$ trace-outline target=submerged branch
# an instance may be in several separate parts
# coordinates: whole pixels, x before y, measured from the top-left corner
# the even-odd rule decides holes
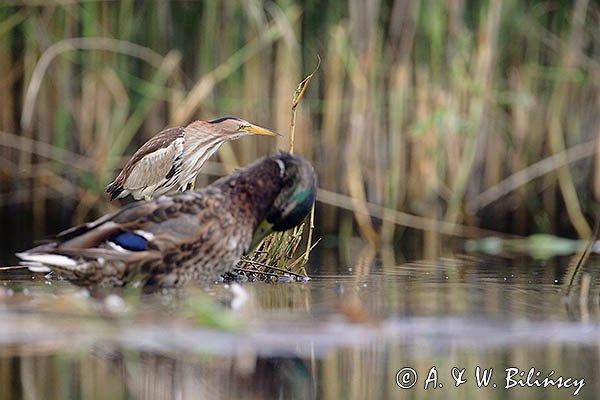
[[[504,196],[535,179],[576,161],[592,156],[596,153],[597,149],[595,145],[596,139],[576,145],[537,162],[522,170],[508,177],[480,194],[467,204],[469,211],[474,214],[481,209]]]
[[[418,216],[387,208],[377,204],[367,202],[365,203],[367,215],[381,219],[398,225],[425,231],[436,231],[444,234],[463,237],[476,238],[492,235],[502,237],[518,237],[515,235],[509,235],[500,232],[474,227]],[[324,189],[318,189],[317,194],[317,201],[340,208],[356,212],[354,205],[354,198]]]
[[[0,146],[14,149],[22,152],[34,154],[47,159],[66,164],[72,167],[85,171],[89,171],[94,162],[94,160],[42,141],[31,139],[27,137],[4,131],[0,131]]]

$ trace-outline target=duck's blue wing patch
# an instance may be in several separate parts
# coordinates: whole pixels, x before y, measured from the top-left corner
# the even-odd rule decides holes
[[[143,251],[147,250],[147,240],[143,237],[134,233],[125,231],[127,232],[122,232],[112,237],[112,238],[109,240],[125,249],[132,251]]]

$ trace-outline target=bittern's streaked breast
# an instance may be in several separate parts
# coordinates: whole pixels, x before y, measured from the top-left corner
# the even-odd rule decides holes
[[[192,281],[214,280],[221,274],[233,269],[242,255],[252,249],[252,245],[273,231],[283,231],[298,225],[308,213],[315,199],[316,179],[312,166],[300,156],[283,153],[276,153],[256,161],[200,190],[168,195],[149,201],[134,202],[111,214],[89,223],[74,227],[60,234],[50,242],[18,254],[24,264],[39,272],[55,269],[65,277],[84,285],[123,285],[137,279],[149,286],[179,286]]]
[[[258,135],[277,136],[277,134],[238,118],[226,117],[210,121],[195,121],[184,127],[169,128],[160,132],[140,147],[126,164],[113,182],[106,187],[106,191],[110,194],[111,200],[125,197],[130,194],[136,199],[147,199],[178,190],[182,191],[192,187],[201,167],[210,156],[216,152],[223,143],[250,135]]]

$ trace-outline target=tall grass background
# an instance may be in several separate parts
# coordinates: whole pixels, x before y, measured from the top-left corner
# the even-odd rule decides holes
[[[600,7],[590,1],[423,1],[401,0],[369,1],[161,1],[4,1],[0,5],[0,219],[14,231],[27,230],[38,236],[96,216],[114,208],[102,191],[136,147],[165,127],[227,115],[238,116],[283,133],[290,131],[290,99],[299,81],[314,69],[318,55],[323,62],[297,112],[295,150],[313,162],[320,179],[316,223],[318,235],[336,234],[343,244],[356,233],[372,243],[393,243],[401,239],[406,226],[423,232],[420,242],[424,257],[436,255],[443,234],[478,236],[490,230],[523,234],[541,231],[588,238],[600,195]],[[288,148],[288,135],[276,141],[247,138],[225,145],[203,170],[199,185],[273,150]]]

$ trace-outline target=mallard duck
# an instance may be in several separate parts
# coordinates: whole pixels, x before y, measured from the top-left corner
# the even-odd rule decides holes
[[[174,287],[193,282],[214,280],[224,273],[232,270],[242,255],[246,253],[268,234],[274,231],[284,231],[298,225],[310,210],[315,198],[316,180],[312,166],[300,156],[281,152],[260,159],[228,176],[221,178],[202,190],[172,193],[152,200],[134,202],[111,214],[102,217],[93,222],[73,227],[59,234],[51,241],[16,255],[31,269],[38,272],[55,270],[67,278],[87,286],[120,286],[137,279],[147,286]]]
[[[123,198],[131,194],[135,200],[149,199],[178,190],[182,191],[192,189],[199,171],[208,158],[218,150],[223,143],[250,135],[281,136],[276,133],[238,118],[230,117],[226,117],[210,121],[195,121],[184,127],[175,127],[166,129],[155,135],[137,150],[112,183],[106,187],[106,192],[110,194],[110,199]]]

